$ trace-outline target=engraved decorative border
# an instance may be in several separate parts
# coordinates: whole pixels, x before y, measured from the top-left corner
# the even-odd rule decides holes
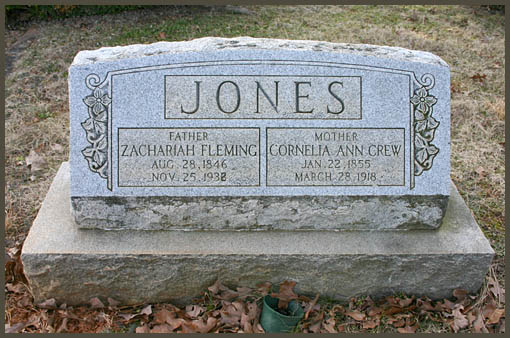
[[[80,125],[85,129],[87,141],[91,144],[82,150],[82,154],[87,161],[89,168],[92,172],[96,173],[102,178],[108,180],[108,189],[112,191],[111,182],[111,178],[109,174],[108,148],[109,144],[108,130],[109,128],[109,111],[111,102],[111,98],[108,94],[109,81],[105,81],[101,82],[98,74],[89,74],[85,80],[86,86],[93,92],[82,100],[88,108],[89,117]]]
[[[437,102],[437,98],[430,94],[429,90],[433,88],[435,83],[434,77],[430,74],[424,74],[418,82],[420,86],[414,90],[414,94],[410,99],[413,109],[414,153],[414,176],[420,176],[425,171],[431,169],[434,159],[439,152],[439,148],[432,144],[436,130],[440,123],[432,117],[433,111],[433,107]]]
[[[410,110],[411,118],[410,125],[411,157],[410,190],[415,186],[414,177],[419,176],[425,171],[431,169],[435,157],[440,149],[431,143],[439,123],[432,117],[433,107],[437,102],[436,98],[428,93],[434,87],[435,81],[432,74],[424,74],[419,81],[413,71],[399,69],[322,61],[284,60],[216,60],[214,61],[200,61],[177,64],[139,67],[119,70],[107,73],[102,83],[98,74],[89,74],[86,78],[85,83],[92,93],[83,99],[88,108],[89,118],[81,123],[87,134],[87,139],[90,145],[81,151],[88,163],[90,170],[108,181],[107,188],[112,191],[111,150],[111,99],[112,95],[111,80],[113,75],[118,75],[155,70],[202,67],[218,65],[237,65],[266,64],[280,66],[290,65],[309,66],[316,66],[332,68],[349,68],[361,70],[395,73],[409,76],[410,93],[414,93],[410,98]],[[413,83],[419,87],[413,90]]]

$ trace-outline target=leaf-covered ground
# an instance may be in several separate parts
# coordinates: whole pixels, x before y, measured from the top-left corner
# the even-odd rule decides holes
[[[10,252],[7,268],[8,278],[5,288],[8,294],[6,309],[6,332],[40,332],[45,333],[66,332],[75,333],[82,332],[193,333],[224,332],[264,333],[264,329],[259,321],[262,308],[262,298],[267,294],[280,299],[278,306],[285,308],[288,301],[297,300],[305,312],[303,319],[296,328],[294,332],[313,333],[361,332],[398,332],[403,333],[426,332],[486,332],[499,333],[505,331],[505,292],[494,276],[492,269],[487,277],[487,282],[479,295],[468,295],[465,290],[456,289],[453,293],[451,300],[447,299],[433,301],[427,298],[402,295],[373,300],[369,297],[352,298],[348,303],[341,304],[320,300],[319,293],[313,299],[293,293],[295,282],[285,280],[276,288],[268,282],[261,282],[256,288],[240,287],[232,289],[217,281],[189,305],[178,307],[170,303],[152,304],[141,304],[137,306],[120,306],[116,299],[109,298],[104,302],[97,298],[92,298],[88,305],[74,307],[56,303],[55,299],[48,299],[39,304],[34,304],[27,288],[19,261],[19,252]]]
[[[5,314],[6,330],[16,332],[100,332],[144,330],[206,330],[222,332],[260,330],[254,318],[254,303],[260,310],[260,299],[265,289],[237,290],[232,284],[228,299],[222,299],[222,291],[204,290],[203,298],[184,308],[177,309],[170,304],[142,304],[137,307],[119,308],[113,300],[95,300],[81,307],[68,307],[48,300],[42,307],[33,303],[19,260],[20,249],[59,165],[68,159],[69,136],[67,69],[78,51],[106,46],[184,40],[207,36],[245,36],[318,40],[386,45],[429,51],[442,57],[451,66],[451,175],[453,180],[497,254],[483,287],[477,295],[465,295],[460,289],[451,299],[435,302],[404,295],[373,301],[360,296],[345,305],[321,298],[311,307],[312,300],[301,297],[304,306],[312,309],[297,329],[301,332],[336,331],[359,332],[415,331],[419,332],[484,331],[498,332],[504,330],[505,224],[504,196],[505,116],[504,74],[505,68],[504,15],[481,7],[457,6],[254,6],[240,9],[198,6],[159,6],[116,14],[24,23],[5,29],[7,71],[5,99],[5,211],[6,255]]]
[[[273,286],[268,282],[260,283],[256,288],[238,287],[234,290],[218,281],[203,292],[202,296],[187,306],[178,307],[170,303],[150,304],[121,307],[115,299],[108,298],[105,303],[97,298],[92,298],[87,306],[70,307],[65,304],[57,304],[53,298],[36,305],[33,304],[25,283],[7,283],[6,288],[9,293],[7,316],[11,324],[6,325],[6,332],[41,332],[45,333],[66,332],[74,333],[83,332],[192,333],[230,332],[241,333],[265,333],[260,321],[263,296],[268,294],[286,301],[297,300],[305,312],[304,317],[294,332],[313,333],[364,332],[397,332],[404,333],[427,332],[458,332],[497,333],[504,332],[504,291],[493,276],[488,276],[487,288],[478,295],[468,295],[465,291],[458,289],[453,292],[452,299],[433,301],[425,297],[391,296],[374,301],[369,297],[354,298],[346,304],[336,304],[332,302],[319,302],[319,294],[313,299],[295,294],[293,290],[295,282],[283,281],[278,288],[280,292],[272,292]]]

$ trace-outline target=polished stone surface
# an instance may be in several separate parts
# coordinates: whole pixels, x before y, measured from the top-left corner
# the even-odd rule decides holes
[[[204,38],[186,42],[167,42],[83,51],[76,56],[69,73],[71,194],[74,219],[83,227],[139,229],[257,229],[367,229],[438,228],[448,201],[450,176],[450,72],[447,64],[434,54],[391,47],[238,37],[229,39]],[[298,197],[312,196],[326,205],[338,204],[341,210],[324,209],[325,220],[308,219],[321,211]],[[283,214],[296,213],[278,219],[276,209],[260,212],[255,209],[278,200]],[[348,210],[353,215],[335,225],[331,220]],[[214,201],[241,202],[239,210]],[[162,204],[179,205],[180,215],[172,209],[161,209]],[[215,219],[215,212],[228,215],[222,222]],[[247,215],[248,205],[255,205],[254,215]],[[203,202],[198,208],[195,202],[185,206],[186,199]],[[389,217],[381,215],[383,203]],[[294,222],[294,218],[305,219],[304,223]],[[211,216],[211,225],[203,220]],[[367,209],[366,218],[359,213]]]

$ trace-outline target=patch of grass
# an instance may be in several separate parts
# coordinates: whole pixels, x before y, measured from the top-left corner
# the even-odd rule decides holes
[[[113,14],[128,11],[137,10],[149,7],[151,7],[146,5],[80,5],[82,6],[74,5],[6,5],[5,9],[7,26],[15,26],[27,21],[40,20],[51,20],[83,16]]]
[[[127,24],[120,29],[120,33],[115,35],[113,39],[108,42],[111,45],[120,45],[136,43],[148,43],[160,40],[173,41],[179,41],[208,36],[217,36],[232,37],[241,35],[260,36],[263,31],[268,28],[266,24],[256,25],[260,20],[255,16],[246,16],[238,15],[227,12],[211,12],[202,8],[197,8],[195,12],[189,11],[183,12],[171,20],[160,20],[140,25],[135,26]]]
[[[53,116],[54,115],[50,112],[46,111],[40,111],[38,112],[37,113],[37,117],[41,120],[49,118]]]

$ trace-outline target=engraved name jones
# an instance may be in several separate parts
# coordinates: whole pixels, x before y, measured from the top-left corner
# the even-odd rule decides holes
[[[274,118],[301,119],[310,118],[333,119],[361,119],[361,77],[301,76],[235,76],[165,76],[165,118],[170,119],[208,119],[242,118],[263,119]]]

